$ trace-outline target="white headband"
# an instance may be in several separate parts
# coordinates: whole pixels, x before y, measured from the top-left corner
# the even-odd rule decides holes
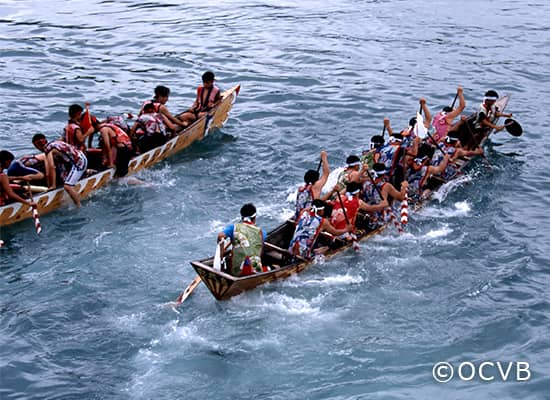
[[[242,217],[242,221],[247,222],[252,222],[252,218],[253,220],[256,216],[256,213],[254,213],[254,214],[250,216]]]
[[[484,98],[484,102],[486,100],[493,100],[495,101],[499,99],[495,96],[485,96]]]
[[[348,167],[360,166],[361,164],[361,162],[359,161],[358,161],[351,163],[347,164],[347,168]]]

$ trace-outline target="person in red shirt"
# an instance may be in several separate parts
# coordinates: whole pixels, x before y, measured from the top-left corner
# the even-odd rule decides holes
[[[207,71],[202,76],[202,80],[203,84],[197,88],[197,94],[196,99],[191,108],[178,116],[178,118],[189,124],[194,122],[212,110],[221,100],[221,93],[219,88],[214,84],[215,76],[213,72]]]

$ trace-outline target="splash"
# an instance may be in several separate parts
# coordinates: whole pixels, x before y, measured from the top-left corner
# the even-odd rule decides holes
[[[442,228],[434,230],[429,231],[425,236],[427,238],[433,239],[434,238],[439,238],[447,236],[453,232],[453,229],[450,228],[446,225],[442,227]]]
[[[457,188],[463,185],[472,181],[472,178],[468,175],[463,175],[459,177],[444,184],[436,191],[431,196],[440,203],[444,201],[448,196],[451,193]]]

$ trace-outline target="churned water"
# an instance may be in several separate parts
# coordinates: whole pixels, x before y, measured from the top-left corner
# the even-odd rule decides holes
[[[286,1],[269,2],[217,1],[0,1],[0,147],[21,155],[32,150],[30,136],[39,131],[52,138],[62,133],[69,103],[89,101],[97,116],[136,111],[159,83],[171,87],[170,110],[183,110],[191,104],[202,72],[213,69],[223,89],[242,83],[242,92],[226,125],[210,137],[140,175],[150,186],[112,185],[96,193],[78,210],[70,205],[42,218],[43,234],[37,237],[29,220],[0,230],[6,245],[0,252],[0,399],[548,399],[550,395],[549,194],[549,122],[550,5],[543,1]],[[451,103],[457,85],[464,85],[468,111],[475,109],[488,88],[513,96],[509,107],[526,131],[520,139],[499,132],[486,149],[491,168],[477,161],[463,181],[449,187],[411,220],[404,236],[389,232],[361,244],[360,252],[346,252],[286,281],[274,283],[220,303],[202,286],[175,312],[161,305],[175,299],[195,275],[188,261],[213,254],[216,232],[237,217],[241,204],[252,200],[258,207],[260,225],[269,230],[284,220],[292,206],[287,199],[300,182],[305,170],[317,166],[319,150],[327,149],[332,167],[340,166],[348,154],[360,151],[381,128],[386,115],[398,129],[405,126],[423,95],[433,111]],[[455,372],[449,383],[438,383],[433,375],[435,363],[448,361]]]

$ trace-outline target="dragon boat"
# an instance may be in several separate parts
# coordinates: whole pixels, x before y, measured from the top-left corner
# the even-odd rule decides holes
[[[266,283],[285,278],[302,271],[315,263],[315,259],[306,259],[295,256],[287,250],[295,229],[295,221],[288,220],[268,233],[264,243],[264,248],[262,256],[262,264],[273,267],[270,271],[242,277],[233,276],[215,267],[215,257],[190,262],[198,276],[180,297],[176,303],[180,304],[189,295],[191,290],[202,280],[217,300],[226,300],[243,292],[257,287]],[[321,233],[317,239],[315,247],[324,250],[322,254],[326,258],[332,257],[352,247],[355,243],[336,239],[328,234]],[[389,221],[379,226],[370,226],[367,215],[359,213],[355,225],[359,228],[356,232],[358,243],[380,233],[390,226],[395,221]],[[429,201],[432,194],[446,182],[438,179],[435,186],[419,201],[414,204],[412,209],[416,211]],[[457,173],[453,179],[456,179],[471,162],[472,158],[468,157],[454,161],[457,167]],[[503,96],[496,103],[499,110],[503,111],[509,100],[509,96]],[[481,147],[493,131],[489,130],[479,143]],[[497,122],[498,118],[494,118],[493,124]],[[227,253],[221,256],[227,256]]]
[[[201,140],[215,129],[223,126],[240,91],[240,85],[237,85],[221,93],[222,100],[210,113],[202,117],[163,145],[136,156],[130,160],[128,167],[128,175],[132,175],[143,169],[147,168],[188,147],[196,141]],[[115,178],[115,168],[109,168],[82,179],[76,184],[75,189],[83,200]],[[64,203],[65,193],[63,187],[44,191],[34,196],[38,211],[42,216],[60,207]],[[16,223],[32,217],[32,207],[18,202],[14,202],[0,207],[0,227]]]

